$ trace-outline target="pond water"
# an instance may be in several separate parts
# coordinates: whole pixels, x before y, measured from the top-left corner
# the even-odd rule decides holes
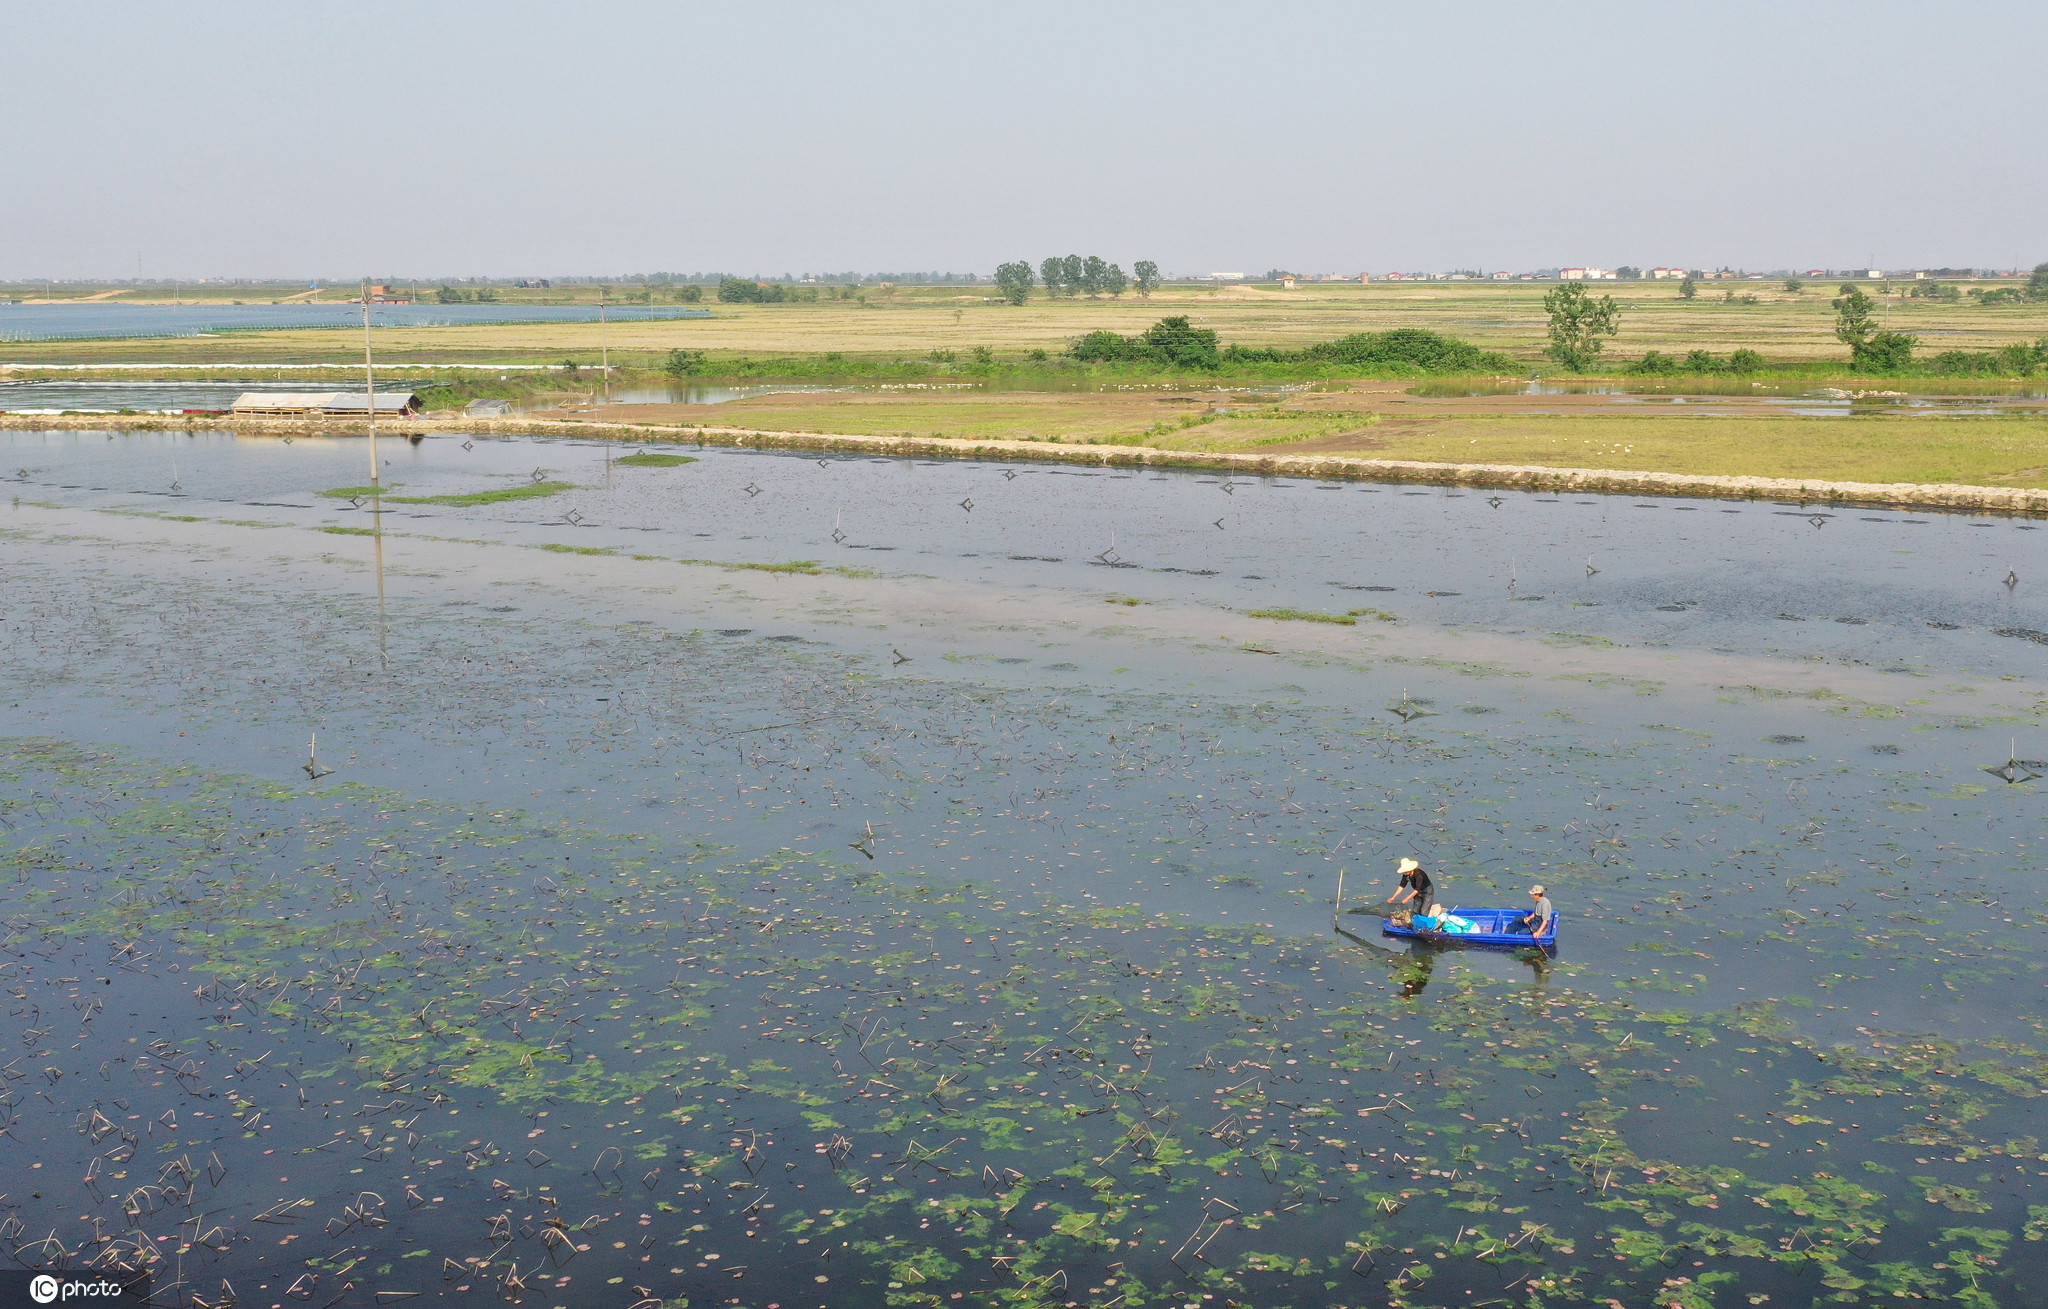
[[[695,461],[646,467],[599,443],[445,437],[379,443],[386,495],[319,495],[364,482],[362,439],[7,432],[0,973],[13,1007],[0,1110],[18,1144],[0,1220],[30,1265],[143,1267],[212,1301],[225,1279],[250,1303],[506,1296],[531,1304],[1259,1304],[1866,1303],[1903,1294],[2032,1304],[2043,1290],[2041,860],[2047,565],[2035,521],[1789,504],[1551,496],[1012,463],[914,461],[672,447]],[[1376,930],[1395,859],[1414,854],[1451,904],[1522,904],[1540,880],[1564,914],[1557,955],[1403,948]]]
[[[124,304],[104,302],[85,304],[0,304],[0,341],[177,337],[223,332],[327,328],[361,328],[361,304]],[[457,304],[372,305],[371,320],[374,327],[406,327],[599,321],[597,305]],[[712,317],[712,311],[674,306],[613,306],[607,308],[606,317],[615,321]]]
[[[181,413],[189,410],[226,411],[241,394],[259,391],[294,392],[343,389],[352,384],[359,393],[362,385],[360,373],[352,380],[330,375],[331,380],[216,382],[170,380],[124,381],[120,380],[0,382],[0,412],[39,414],[84,413]],[[425,380],[394,377],[377,381],[380,390],[417,389],[432,383]]]

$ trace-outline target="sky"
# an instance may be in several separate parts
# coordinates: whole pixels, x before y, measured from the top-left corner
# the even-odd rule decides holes
[[[1074,252],[1158,263],[1170,274],[1606,267],[2027,267],[2048,258],[2048,5],[2039,0],[1919,3],[1472,2],[1062,3],[526,3],[126,3],[0,0],[8,66],[0,90],[11,183],[0,205],[0,278],[553,276],[716,271],[765,276],[854,270],[991,272],[998,262]]]

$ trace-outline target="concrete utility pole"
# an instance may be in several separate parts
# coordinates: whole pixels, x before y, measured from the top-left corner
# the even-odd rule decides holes
[[[382,489],[376,445],[374,371],[371,338],[370,285],[366,278],[362,285],[363,320],[365,336],[366,409],[368,417],[369,453],[371,472],[371,485],[373,489]]]
[[[608,406],[610,402],[609,389],[608,341],[606,323],[606,288],[600,287],[600,319],[601,365],[603,376],[604,403]]]

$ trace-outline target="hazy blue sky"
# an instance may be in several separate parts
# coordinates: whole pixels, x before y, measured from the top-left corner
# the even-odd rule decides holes
[[[1688,266],[2030,265],[2048,257],[2048,3],[2026,2],[1532,3],[722,3],[28,3],[0,0],[9,187],[0,209],[0,276],[114,276],[151,275],[455,276],[688,271],[990,270],[998,261],[1077,251],[1184,272],[1684,264]]]

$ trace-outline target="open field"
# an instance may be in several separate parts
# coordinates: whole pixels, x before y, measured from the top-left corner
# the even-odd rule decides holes
[[[1815,417],[1756,412],[1692,415],[1559,404],[1603,397],[1531,397],[1519,407],[1494,397],[1466,400],[1431,399],[1385,387],[1330,393],[1304,393],[1279,404],[1225,405],[1191,394],[1104,393],[938,394],[802,394],[759,397],[718,406],[618,405],[560,412],[568,420],[733,427],[770,431],[1142,446],[1191,452],[1352,455],[1383,459],[1863,482],[2048,487],[2048,416],[2034,413],[1979,417],[1931,417],[1908,413]]]
[[[1259,286],[1168,286],[1149,298],[1044,300],[1013,308],[994,299],[987,287],[941,286],[863,289],[863,299],[765,306],[707,304],[713,319],[610,324],[606,332],[615,366],[650,366],[673,348],[710,351],[710,369],[737,358],[840,355],[849,361],[920,360],[934,351],[968,352],[986,346],[999,362],[1024,360],[1033,349],[1057,356],[1077,337],[1098,329],[1137,333],[1162,316],[1184,314],[1233,343],[1294,348],[1356,332],[1412,327],[1453,335],[1539,366],[1544,338],[1543,283],[1332,283],[1284,291]],[[1621,305],[1620,334],[1607,345],[1608,357],[1622,363],[1652,349],[1664,351],[1758,349],[1773,364],[1817,363],[1846,357],[1833,332],[1833,284],[1814,284],[1794,295],[1777,283],[1706,283],[1695,301],[1682,300],[1670,283],[1601,283]],[[6,343],[0,356],[12,363],[161,362],[165,364],[350,362],[361,343],[337,331],[279,331],[174,339]],[[596,363],[601,335],[596,323],[380,329],[379,358],[388,363]],[[1923,352],[1988,348],[2048,336],[2048,303],[1991,306],[1914,300],[1895,294],[1882,297],[1886,325],[1920,336]],[[1723,287],[1760,297],[1756,306],[1722,302]]]
[[[1145,380],[1108,390],[1000,390],[976,385],[973,351],[986,347],[997,366],[1026,364],[1021,384],[1090,384],[1081,376],[1060,377],[1057,359],[1075,338],[1100,328],[1135,334],[1162,316],[1183,313],[1233,343],[1298,347],[1356,332],[1418,326],[1468,340],[1543,370],[1543,284],[1311,284],[1291,292],[1258,286],[1165,288],[1150,298],[1034,300],[1020,309],[996,302],[977,286],[863,287],[860,299],[771,306],[716,305],[713,319],[612,323],[604,333],[619,384],[643,384],[669,349],[706,351],[702,380],[739,370],[742,361],[784,361],[822,379],[836,366],[901,364],[894,375],[956,385],[764,395],[720,405],[620,405],[546,412],[566,420],[725,427],[762,431],[1146,446],[1195,453],[1353,454],[1383,459],[1890,483],[2048,487],[2048,423],[2038,402],[2022,412],[1969,417],[1874,411],[1821,419],[1787,412],[1796,387],[1726,378],[1669,378],[1667,396],[1461,394],[1458,383],[1339,382],[1282,397],[1222,391],[1212,379]],[[1609,348],[1616,365],[1649,351],[1759,349],[1772,363],[1794,368],[1843,358],[1833,333],[1832,284],[1788,294],[1779,283],[1709,283],[1689,302],[1668,283],[1612,283],[1598,289],[1622,302],[1621,333]],[[0,354],[32,371],[36,363],[146,362],[256,379],[268,364],[357,365],[361,338],[344,331],[287,331],[176,339],[7,344]],[[400,377],[408,364],[469,364],[494,386],[490,363],[583,364],[581,377],[513,373],[506,387],[533,394],[548,385],[594,390],[601,329],[588,323],[379,329],[379,365]],[[1887,322],[1921,337],[1924,353],[2048,338],[2048,304],[1948,304],[1885,296]],[[1849,383],[1964,395],[2006,385],[1995,378]],[[1720,286],[1760,297],[1755,306],[1721,302]],[[475,386],[436,397],[436,406],[458,404]],[[1055,362],[1032,365],[1034,350]]]

